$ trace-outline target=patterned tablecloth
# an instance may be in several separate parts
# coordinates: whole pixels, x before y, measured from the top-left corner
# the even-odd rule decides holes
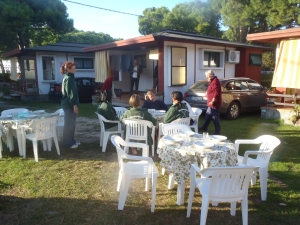
[[[175,181],[179,184],[183,183],[189,178],[191,165],[192,164],[197,162],[199,164],[204,168],[211,167],[219,167],[234,166],[238,165],[237,155],[234,144],[228,140],[221,142],[217,143],[215,142],[213,147],[205,148],[199,148],[195,143],[199,142],[203,142],[202,135],[200,134],[195,134],[191,136],[184,134],[179,134],[175,135],[171,135],[163,136],[160,140],[158,146],[157,152],[161,160],[160,164],[168,173],[173,173]],[[175,141],[171,141],[168,139],[175,139]]]

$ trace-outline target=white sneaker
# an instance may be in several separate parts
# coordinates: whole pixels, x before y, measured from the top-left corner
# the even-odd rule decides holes
[[[78,147],[79,146],[75,144],[70,147],[70,148],[74,149]]]
[[[80,145],[81,143],[80,142],[76,142],[75,145]]]

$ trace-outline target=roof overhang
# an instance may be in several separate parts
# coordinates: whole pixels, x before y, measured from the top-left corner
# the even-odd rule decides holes
[[[19,49],[15,49],[13,50],[3,54],[4,59],[5,58],[8,58],[13,57],[21,53],[21,50]]]
[[[298,28],[291,28],[283,30],[272,31],[268,32],[264,32],[252,34],[248,34],[247,36],[247,40],[250,41],[264,42],[267,43],[279,44],[281,40],[286,39],[300,38],[300,27],[296,27]]]
[[[83,52],[93,52],[107,50],[116,50],[116,49],[120,50],[124,50],[124,51],[128,50],[132,50],[132,48],[134,48],[139,49],[144,47],[146,48],[151,47],[155,47],[157,44],[153,35],[151,34],[149,35],[147,35],[139,37],[123,40],[112,42],[104,44],[97,45],[89,47],[83,49]]]

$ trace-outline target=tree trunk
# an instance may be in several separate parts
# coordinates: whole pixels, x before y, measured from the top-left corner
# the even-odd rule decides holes
[[[0,59],[0,65],[2,73],[5,73],[5,71],[2,59]]]

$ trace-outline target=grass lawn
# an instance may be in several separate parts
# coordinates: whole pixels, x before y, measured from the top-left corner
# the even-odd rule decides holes
[[[158,179],[156,205],[155,212],[151,213],[150,209],[151,199],[151,192],[144,192],[144,180],[134,180],[131,184],[123,212],[117,210],[118,194],[116,190],[118,174],[118,167],[116,151],[109,143],[106,153],[102,153],[99,144],[98,136],[91,141],[82,143],[78,149],[61,149],[61,156],[57,155],[54,147],[51,152],[43,152],[40,144],[39,149],[39,163],[34,162],[32,144],[27,140],[27,159],[19,158],[17,149],[13,152],[9,152],[4,143],[3,158],[0,162],[0,224],[19,224],[23,225],[44,224],[64,224],[68,225],[79,224],[118,224],[146,224],[199,224],[201,197],[198,191],[196,191],[191,217],[186,219],[186,213],[189,185],[187,181],[185,196],[185,203],[182,207],[176,205],[176,190],[167,190],[168,175],[160,175]],[[300,218],[300,181],[299,177],[300,165],[300,128],[281,124],[279,121],[261,119],[259,114],[253,113],[241,116],[238,120],[230,121],[221,118],[222,134],[227,136],[229,140],[245,138],[249,139],[264,134],[276,135],[281,141],[281,145],[274,150],[269,167],[269,173],[267,201],[262,202],[260,198],[260,189],[259,182],[249,189],[249,224],[260,225],[299,224]],[[230,203],[222,203],[217,207],[211,206],[208,211],[207,224],[226,224],[237,225],[242,223],[240,204],[237,205],[236,217],[230,216]],[[46,111],[53,112],[61,106],[57,103],[40,103],[12,101],[0,103],[0,110],[15,107],[25,107],[31,110],[46,109]],[[96,119],[95,111],[96,107],[89,103],[80,105],[80,117],[84,117],[90,120]],[[96,121],[86,132],[99,132],[99,125]],[[240,154],[247,149],[254,149],[255,146],[242,146]],[[154,160],[160,171],[159,157],[155,156]],[[213,133],[213,125],[211,123],[209,132]],[[199,123],[203,123],[204,117],[201,117]],[[281,203],[287,204],[283,207]]]

